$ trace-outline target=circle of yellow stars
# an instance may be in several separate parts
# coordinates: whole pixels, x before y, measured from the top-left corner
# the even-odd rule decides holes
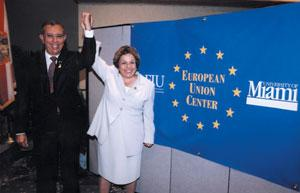
[[[230,76],[236,76],[238,69],[233,66],[232,65],[229,69],[228,67],[228,72]],[[227,110],[226,108],[226,117],[231,118],[233,118],[235,112],[234,111],[230,106]],[[223,60],[225,53],[220,50],[219,49],[217,53],[216,51],[216,59],[219,60]],[[242,91],[237,87],[236,88],[232,90],[233,94],[233,97],[240,97],[240,95]],[[212,122],[212,128],[217,129],[219,129],[221,125],[221,123],[217,120],[216,120]],[[205,125],[200,121],[199,120],[196,124],[196,128],[199,130],[203,130]],[[206,55],[207,53],[207,48],[203,45],[199,50],[201,55]],[[182,122],[187,123],[189,119],[189,117],[185,112],[181,117]],[[184,53],[185,60],[190,60],[192,55],[189,50]],[[174,108],[178,108],[180,103],[179,102],[177,99],[173,99],[172,101],[172,105]],[[179,73],[181,68],[179,64],[175,64],[177,65],[173,66],[173,70],[175,73]],[[169,89],[171,90],[175,90],[175,87],[176,85],[173,81],[169,83]]]

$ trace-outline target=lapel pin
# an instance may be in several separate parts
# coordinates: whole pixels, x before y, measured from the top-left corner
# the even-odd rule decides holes
[[[58,63],[58,68],[61,68],[62,66],[62,62],[60,60]]]

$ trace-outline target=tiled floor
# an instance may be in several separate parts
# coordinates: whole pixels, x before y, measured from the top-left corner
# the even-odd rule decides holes
[[[23,154],[16,158],[17,157],[6,159],[1,159],[0,180],[0,193],[35,193],[35,169],[32,164],[32,159],[29,153],[23,152]],[[85,170],[81,170],[80,175],[80,185],[81,193],[98,193],[98,176],[95,175]],[[125,192],[122,187],[113,185],[111,189],[110,193],[123,193]],[[58,182],[57,187],[57,193],[60,193],[62,189]],[[2,158],[7,155],[0,154]]]

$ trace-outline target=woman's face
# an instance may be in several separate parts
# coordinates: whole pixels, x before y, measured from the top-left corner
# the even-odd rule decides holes
[[[136,63],[136,61],[133,55],[129,53],[128,54],[122,55],[119,60],[119,71],[122,77],[128,79],[134,77],[137,70]]]

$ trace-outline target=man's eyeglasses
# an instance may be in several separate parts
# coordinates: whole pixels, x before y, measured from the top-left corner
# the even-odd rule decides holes
[[[46,33],[48,34],[45,34],[47,38],[52,38],[63,39],[65,36],[65,34],[52,34]]]

